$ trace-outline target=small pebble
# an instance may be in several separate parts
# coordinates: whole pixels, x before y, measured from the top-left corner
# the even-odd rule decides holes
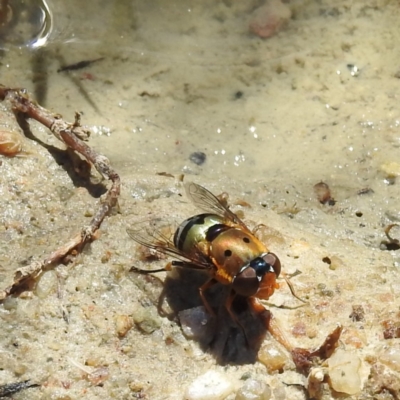
[[[235,400],[269,400],[271,397],[271,390],[269,386],[264,382],[253,379],[249,379],[238,391],[236,395]]]
[[[255,11],[252,16],[249,26],[250,31],[261,38],[269,38],[279,31],[287,23],[291,16],[291,12],[290,8],[279,0],[268,0],[267,2],[257,9]]]
[[[58,193],[60,200],[60,201],[65,202],[69,200],[74,194],[74,191],[65,186],[58,186],[56,189]]]
[[[132,328],[133,324],[133,319],[127,315],[117,315],[116,320],[116,329],[117,333],[120,338],[124,337],[131,328]]]
[[[243,92],[241,91],[237,91],[236,93],[235,91],[234,98],[235,99],[237,99],[235,100],[242,98],[243,96]]]
[[[331,205],[331,206],[335,204],[335,201],[332,196],[331,191],[327,183],[321,181],[321,182],[318,183],[314,185],[313,189],[316,196],[318,200],[321,204],[326,204]]]
[[[84,212],[84,216],[87,217],[93,217],[94,213],[93,209],[86,209]]]
[[[203,165],[206,160],[206,154],[203,152],[194,152],[190,154],[189,158],[194,164],[199,165]]]
[[[325,378],[325,374],[323,369],[319,367],[315,367],[313,368],[312,368],[307,379],[307,388],[309,397],[314,399],[314,398],[318,399],[322,397],[323,387],[323,382]]]
[[[134,322],[137,326],[143,333],[150,334],[161,327],[161,319],[150,306],[146,308],[142,307],[137,310],[132,314]]]
[[[180,311],[178,314],[182,329],[183,332],[186,338],[190,339],[194,339],[198,341],[204,341],[208,339],[211,341],[213,339],[213,335],[214,327],[212,323],[212,318],[203,306],[199,306],[191,309]]]
[[[328,360],[328,372],[329,374],[331,387],[336,391],[341,393],[345,393],[349,395],[353,395],[359,393],[362,388],[362,383],[360,374],[362,365],[360,359],[355,352],[347,351],[339,348],[335,352]]]
[[[49,296],[49,295],[57,290],[57,275],[54,271],[50,270],[48,271],[47,271],[42,275],[37,283],[35,290],[35,294],[40,298],[43,299]]]
[[[222,400],[226,398],[229,394],[233,392],[234,388],[233,383],[224,375],[216,371],[210,370],[205,373],[194,380],[189,386],[186,391],[184,399],[187,400]]]
[[[386,162],[388,163],[384,163],[380,166],[380,170],[388,177],[386,178],[394,178],[398,176],[400,176],[400,164],[395,162]]]
[[[351,76],[356,77],[359,75],[360,69],[354,64],[347,64],[346,66],[347,68],[350,72]]]
[[[258,353],[258,358],[261,363],[265,365],[269,373],[277,371],[283,370],[289,361],[287,356],[278,346],[273,343],[267,343],[263,345]]]
[[[17,305],[17,300],[15,297],[9,296],[10,297],[6,297],[4,301],[3,299],[3,308],[8,311],[14,310],[17,308],[18,304]]]
[[[6,156],[13,157],[19,154],[22,150],[22,138],[21,134],[13,130],[8,130],[0,129],[0,154]]]

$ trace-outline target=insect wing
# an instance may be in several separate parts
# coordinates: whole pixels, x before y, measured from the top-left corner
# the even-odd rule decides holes
[[[239,225],[245,230],[249,232],[250,231],[241,219],[228,208],[222,204],[218,198],[213,194],[205,188],[197,184],[191,182],[184,185],[187,195],[195,205],[204,211],[212,213],[229,220],[235,224]]]
[[[156,250],[160,249],[159,252],[164,252],[170,248],[174,249],[172,238],[173,233],[172,228],[169,228],[167,224],[162,223],[161,220],[155,219],[135,223],[132,228],[126,228],[128,234],[133,240],[142,245],[149,248]]]
[[[128,235],[137,243],[160,253],[168,255],[176,259],[188,264],[194,265],[198,268],[203,269],[209,269],[210,265],[209,261],[204,256],[201,252],[195,252],[189,257],[174,246],[173,237],[175,230],[173,224],[168,224],[159,219],[154,219],[152,220],[143,221],[133,225],[133,228],[127,228]]]

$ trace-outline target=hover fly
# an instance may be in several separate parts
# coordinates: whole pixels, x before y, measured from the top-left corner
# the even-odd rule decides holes
[[[204,292],[216,283],[228,286],[230,290],[225,305],[233,320],[244,330],[231,308],[235,296],[246,298],[252,311],[262,318],[267,329],[277,341],[285,347],[292,355],[297,368],[307,374],[316,358],[320,358],[321,362],[329,358],[337,346],[342,330],[341,324],[329,334],[322,346],[312,351],[294,347],[289,341],[270,311],[265,308],[259,301],[268,299],[279,286],[276,281],[281,272],[281,264],[279,258],[267,248],[241,220],[221,201],[209,191],[203,187],[194,183],[187,183],[185,187],[187,195],[196,206],[206,212],[183,221],[175,232],[172,239],[160,230],[149,226],[145,229],[127,229],[128,234],[136,242],[156,252],[176,258],[164,268],[153,270],[144,270],[133,267],[134,271],[145,274],[171,270],[171,266],[207,271],[210,278],[198,289],[205,307],[211,315],[216,315],[204,296]],[[283,276],[294,296],[305,304],[305,301],[296,295],[288,278]]]
[[[281,264],[279,258],[267,248],[239,218],[213,194],[203,187],[194,183],[185,184],[186,194],[196,206],[206,212],[192,217],[182,222],[171,239],[158,230],[149,226],[145,229],[127,229],[128,233],[133,240],[140,244],[157,252],[170,255],[176,259],[162,269],[152,270],[144,270],[133,267],[134,271],[145,274],[170,270],[172,266],[208,271],[209,279],[199,289],[200,295],[204,305],[210,314],[214,316],[214,312],[204,296],[204,292],[218,282],[224,285],[228,285],[230,289],[225,305],[233,320],[238,321],[230,308],[236,295],[249,299],[249,304],[258,312],[266,310],[257,303],[257,299],[268,299],[278,286],[276,280],[281,271]]]

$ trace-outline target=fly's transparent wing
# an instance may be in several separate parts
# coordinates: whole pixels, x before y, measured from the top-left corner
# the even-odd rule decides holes
[[[170,249],[174,250],[175,248],[173,244],[173,227],[163,222],[159,219],[152,219],[135,223],[131,228],[127,228],[128,235],[136,242],[146,247],[165,253]]]
[[[206,257],[199,251],[195,251],[189,256],[182,252],[174,246],[173,237],[176,230],[172,224],[168,224],[160,219],[152,219],[134,224],[131,228],[127,228],[128,235],[136,242],[159,253],[168,255],[184,263],[191,264],[201,269],[208,269],[212,266]]]
[[[191,182],[185,184],[186,194],[195,205],[202,210],[210,213],[215,214],[228,220],[240,226],[247,231],[250,231],[247,227],[239,217],[230,210],[225,205],[221,203],[219,199],[207,189],[195,183]]]

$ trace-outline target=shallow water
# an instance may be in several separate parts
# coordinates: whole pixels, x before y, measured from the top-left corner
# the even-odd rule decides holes
[[[260,2],[167,1],[147,3],[138,1],[114,2],[92,1],[81,3],[54,1],[48,5],[53,11],[54,26],[46,47],[33,50],[9,45],[3,57],[2,82],[25,87],[37,94],[41,103],[67,116],[76,110],[83,111],[85,123],[98,127],[92,139],[94,146],[107,153],[114,162],[130,169],[206,175],[211,178],[226,177],[254,182],[278,179],[290,182],[344,177],[353,181],[375,179],[380,163],[396,159],[399,127],[396,97],[398,49],[396,45],[399,33],[396,25],[397,5],[393,2],[354,3],[291,1],[292,17],[285,27],[266,40],[249,33],[249,23]],[[83,70],[56,73],[61,66],[104,57]],[[207,157],[200,167],[190,160],[190,154],[201,151]]]

